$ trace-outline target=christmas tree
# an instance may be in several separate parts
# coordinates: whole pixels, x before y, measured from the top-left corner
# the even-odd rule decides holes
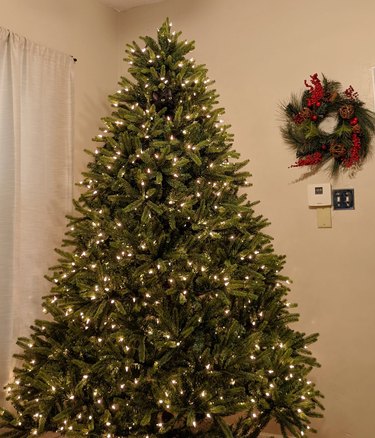
[[[35,320],[30,337],[18,339],[20,364],[14,371],[14,380],[7,388],[13,411],[0,409],[1,437],[31,437],[53,430],[65,436],[169,438],[198,437],[257,437],[272,418],[278,422],[284,436],[303,437],[310,429],[310,417],[320,416],[320,393],[307,376],[318,364],[307,348],[318,337],[291,330],[290,323],[299,319],[287,301],[289,280],[280,274],[285,259],[274,253],[270,237],[262,231],[268,222],[255,212],[244,191],[249,175],[232,146],[232,136],[220,118],[224,111],[217,107],[217,96],[204,65],[197,65],[188,55],[195,44],[180,39],[167,20],[158,31],[157,38],[143,37],[144,48],[133,42],[126,51],[132,78],[121,78],[121,90],[109,97],[115,109],[111,116],[103,119],[105,126],[96,140],[100,142],[83,176],[81,196],[74,202],[76,213],[70,218],[57,265],[50,269],[51,293],[42,299],[47,320]],[[238,414],[231,424],[228,417]]]

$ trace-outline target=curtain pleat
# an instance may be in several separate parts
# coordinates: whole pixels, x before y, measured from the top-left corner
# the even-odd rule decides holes
[[[72,57],[34,43],[5,29],[0,28],[0,314],[0,402],[4,397],[3,387],[10,379],[15,362],[12,356],[17,351],[16,341],[19,336],[29,336],[29,327],[36,318],[43,318],[41,298],[51,288],[44,276],[57,258],[52,248],[59,246],[65,230],[65,215],[71,210],[72,184],[73,110],[73,61]]]

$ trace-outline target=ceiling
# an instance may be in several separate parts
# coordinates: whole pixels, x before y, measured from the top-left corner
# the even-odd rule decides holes
[[[102,3],[114,9],[119,12],[135,7],[148,4],[155,3],[159,2],[164,0],[98,0]]]

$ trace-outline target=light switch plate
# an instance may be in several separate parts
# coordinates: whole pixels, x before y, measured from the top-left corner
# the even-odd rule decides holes
[[[353,210],[354,208],[354,189],[335,189],[337,190],[333,190],[333,206],[334,210],[342,210],[346,209]]]

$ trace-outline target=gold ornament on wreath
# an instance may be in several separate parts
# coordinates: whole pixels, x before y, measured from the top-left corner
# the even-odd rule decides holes
[[[316,169],[329,162],[332,176],[340,171],[358,169],[369,155],[371,140],[375,130],[375,113],[365,108],[363,102],[359,100],[357,92],[350,85],[343,93],[339,82],[326,79],[323,74],[321,81],[316,73],[310,76],[310,83],[304,81],[306,88],[300,99],[293,95],[290,102],[282,107],[285,118],[285,124],[281,129],[284,140],[289,144],[296,154],[296,161],[291,167],[309,166]],[[334,126],[332,132],[326,132],[322,127],[321,123],[329,118],[333,118]]]

